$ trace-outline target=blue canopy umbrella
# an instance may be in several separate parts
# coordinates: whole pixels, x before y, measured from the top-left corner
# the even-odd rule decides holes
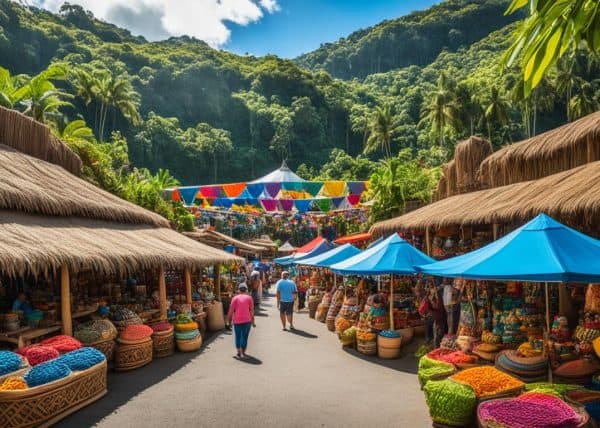
[[[333,248],[333,244],[326,240],[324,240],[307,253],[296,253],[291,256],[280,258],[273,260],[278,264],[286,266],[297,264],[301,261],[318,255],[328,251]]]
[[[329,250],[313,257],[305,258],[297,262],[297,264],[319,267],[328,267],[334,264],[345,260],[361,252],[358,248],[350,244],[345,244]]]
[[[581,283],[600,282],[600,241],[583,234],[560,223],[545,214],[541,214],[528,223],[500,239],[484,247],[464,255],[430,264],[419,266],[420,270],[431,275],[447,277],[459,277],[469,279],[492,280],[508,280],[538,282],[577,282]]]
[[[286,256],[273,259],[273,262],[277,264],[281,264],[285,263],[290,260],[292,259],[293,255],[288,255],[290,256]]]
[[[415,248],[396,234],[394,234],[379,243],[352,257],[342,262],[335,264],[330,267],[334,272],[346,275],[373,275],[392,274],[408,275],[418,273],[414,266],[425,263],[434,261],[429,257]],[[390,296],[389,300],[390,304],[389,312],[390,318],[390,328],[394,331],[393,303],[394,305],[393,288],[393,277],[390,289]]]
[[[379,243],[352,257],[342,262],[332,265],[331,268],[334,272],[345,275],[373,275],[392,274],[409,275],[417,273],[415,266],[433,262],[434,260],[415,248],[396,234],[394,234]]]

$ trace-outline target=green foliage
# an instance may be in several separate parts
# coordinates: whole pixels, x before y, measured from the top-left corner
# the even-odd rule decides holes
[[[378,164],[361,155],[355,157],[351,156],[341,149],[333,149],[329,156],[328,160],[322,167],[317,174],[315,170],[310,170],[303,164],[298,168],[297,173],[302,173],[301,177],[307,179],[311,179],[319,181],[333,180],[354,181],[360,181],[369,180],[372,174],[377,168]]]

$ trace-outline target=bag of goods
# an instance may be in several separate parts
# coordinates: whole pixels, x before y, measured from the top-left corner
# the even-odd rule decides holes
[[[74,333],[75,338],[84,343],[93,343],[97,341],[102,341],[115,339],[118,334],[117,329],[111,321],[104,319],[100,319],[91,321],[78,325]]]
[[[60,354],[55,348],[47,346],[41,345],[31,345],[25,347],[18,350],[19,354],[26,358],[29,363],[32,367],[42,363],[56,358],[60,356]]]
[[[500,349],[498,345],[486,343],[482,343],[477,345],[473,349],[473,353],[482,359],[488,361],[494,361]]]
[[[440,347],[454,350],[456,347],[455,340],[456,342],[456,336],[451,334],[445,334],[440,343]]]
[[[445,379],[446,380],[433,381],[427,382],[423,389],[431,418],[434,422],[446,425],[455,426],[469,426],[471,421],[476,404],[476,395],[470,387]]]
[[[477,319],[477,310],[474,304],[470,302],[462,302],[460,306],[460,314],[458,330],[458,336],[469,336],[473,337],[479,335]]]
[[[477,356],[469,355],[461,351],[455,351],[443,348],[439,348],[435,350],[428,353],[427,356],[430,358],[456,365],[471,364],[477,363]]]
[[[129,325],[122,331],[119,338],[128,341],[140,341],[147,338],[151,336],[153,332],[152,328],[143,324],[138,325]]]
[[[578,414],[573,408],[560,399],[552,395],[537,393],[527,393],[515,398],[486,401],[480,404],[477,411],[479,421],[482,426],[525,428],[575,428],[581,426],[583,419],[582,415]]]
[[[523,382],[490,366],[481,366],[467,369],[452,375],[450,379],[460,383],[465,384],[473,388],[478,399],[488,398],[509,393],[518,393],[525,387]]]
[[[167,321],[160,321],[160,322],[152,324],[150,326],[155,333],[168,331],[172,329],[173,325]]]
[[[82,371],[101,363],[106,359],[105,355],[101,352],[94,348],[88,347],[84,347],[77,350],[64,354],[57,360],[66,365],[71,371]]]
[[[594,313],[600,313],[600,284],[589,284],[585,296],[585,306],[584,311]]]
[[[419,359],[418,373],[418,377],[421,387],[423,387],[431,380],[440,380],[452,375],[455,371],[455,367],[451,364],[441,361],[432,359],[425,355]]]
[[[346,329],[341,333],[339,334],[340,342],[341,342],[343,346],[351,346],[354,344],[356,337],[357,328],[353,326],[352,326],[347,329]]]
[[[478,342],[478,338],[477,337],[465,336],[458,336],[455,342],[455,345],[457,349],[462,351],[465,352],[471,352],[473,348],[474,343]]]
[[[575,328],[574,336],[581,342],[588,341],[592,341],[599,337],[600,337],[600,330],[596,329],[592,329],[584,327],[580,325]]]
[[[526,342],[522,344],[521,344],[517,350],[517,352],[518,356],[525,357],[538,357],[542,356],[543,352],[543,350],[542,349],[538,349],[533,347],[530,342]]]
[[[346,330],[352,326],[352,323],[346,319],[338,316],[335,322],[335,329],[337,333],[342,333]]]
[[[23,361],[22,357],[18,354],[8,351],[0,351],[0,377],[20,369],[22,365]]]
[[[64,364],[55,359],[55,360],[48,361],[31,368],[24,377],[29,387],[33,387],[49,383],[50,382],[67,377],[71,374],[71,370]]]
[[[0,385],[0,391],[5,391],[24,390],[28,388],[27,384],[22,377],[9,377],[3,381]]]
[[[526,392],[535,392],[553,395],[557,397],[563,399],[568,392],[577,390],[581,390],[583,387],[579,385],[563,384],[552,383],[544,382],[538,382],[534,383],[526,383],[525,388]]]
[[[566,381],[567,383],[578,384],[589,384],[594,373],[598,372],[600,369],[600,365],[596,359],[585,358],[567,362],[562,364],[552,372],[558,379],[555,381]]]
[[[481,337],[482,342],[488,344],[492,344],[497,345],[502,343],[502,337],[493,333],[494,332],[488,331],[483,331]]]
[[[62,354],[68,352],[81,348],[82,344],[76,339],[70,336],[62,335],[58,335],[44,340],[39,343],[41,345],[52,347]]]

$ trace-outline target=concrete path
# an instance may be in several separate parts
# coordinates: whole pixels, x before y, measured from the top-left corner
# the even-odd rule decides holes
[[[328,331],[325,325],[309,318],[306,313],[295,314],[296,333],[282,331],[274,299],[269,297],[263,304],[263,310],[257,320],[257,328],[252,330],[247,353],[252,356],[247,363],[234,359],[233,336],[228,332],[214,337],[199,355],[180,354],[157,361],[135,372],[111,374],[109,378],[109,393],[105,398],[63,421],[59,426],[68,427],[96,426],[111,428],[116,426],[139,427],[283,427],[430,427],[426,406],[416,376],[416,360],[412,355],[414,346],[407,350],[404,358],[392,361],[364,357],[354,351],[343,350],[334,334]]]

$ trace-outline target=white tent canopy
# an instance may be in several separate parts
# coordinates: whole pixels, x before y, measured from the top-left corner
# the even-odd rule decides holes
[[[294,173],[287,165],[284,160],[280,168],[262,177],[250,182],[251,183],[269,183],[292,182],[304,182],[306,181]]]

